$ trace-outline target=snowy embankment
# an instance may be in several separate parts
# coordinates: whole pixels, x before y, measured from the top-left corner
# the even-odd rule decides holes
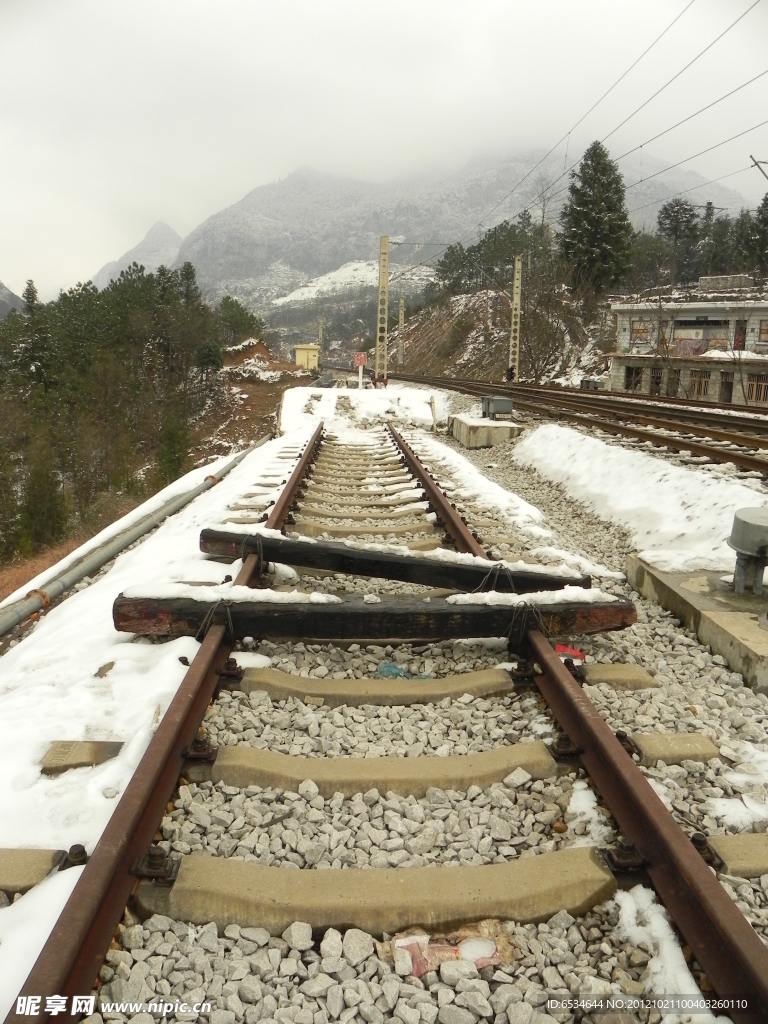
[[[354,428],[366,428],[391,422],[399,427],[403,425],[431,427],[433,422],[430,397],[434,397],[438,422],[446,422],[450,407],[450,395],[442,391],[431,392],[425,389],[392,387],[385,389],[367,389],[345,388],[334,389],[308,388],[296,388],[288,390],[283,395],[279,425],[282,432],[307,427],[316,427],[322,420],[328,430],[345,440],[338,432]],[[356,433],[351,443],[361,444],[361,436]]]
[[[322,297],[360,288],[377,286],[379,279],[379,262],[376,260],[348,262],[335,270],[313,279],[285,296],[273,300],[273,306],[279,306],[290,303],[308,301]],[[435,277],[433,269],[424,265],[403,269],[398,272],[400,286],[421,289]]]
[[[270,486],[276,497],[309,435],[300,429],[258,448],[218,484],[169,519],[133,549],[122,554],[106,574],[47,613],[27,636],[0,659],[0,765],[2,818],[0,847],[62,849],[81,842],[90,853],[98,840],[187,670],[178,658],[193,660],[200,642],[188,636],[162,644],[135,643],[131,634],[117,633],[112,623],[112,605],[118,594],[132,586],[187,581],[220,583],[229,568],[206,557],[199,550],[199,530],[226,517],[226,509],[256,482]],[[12,906],[0,910],[0,1018],[5,1015],[83,869],[73,868],[49,877]],[[110,740],[124,743],[118,756],[96,767],[71,770],[58,777],[42,776],[39,762],[51,742],[60,740]],[[183,478],[92,540],[85,548],[114,533],[172,495],[188,490],[220,465],[215,462]],[[40,585],[48,572],[33,582]]]
[[[734,513],[738,508],[765,506],[766,500],[753,488],[697,470],[679,467],[659,457],[605,442],[570,428],[545,424],[530,432],[516,446],[513,457],[516,462],[561,485],[569,495],[591,508],[598,516],[629,529],[641,559],[663,571],[682,572],[703,569],[732,569],[735,555],[728,544]]]

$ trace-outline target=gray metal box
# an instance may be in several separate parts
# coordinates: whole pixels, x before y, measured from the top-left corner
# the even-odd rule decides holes
[[[495,419],[498,415],[513,415],[514,411],[513,399],[509,398],[496,396],[483,396],[481,400],[482,402],[482,416],[485,418]]]

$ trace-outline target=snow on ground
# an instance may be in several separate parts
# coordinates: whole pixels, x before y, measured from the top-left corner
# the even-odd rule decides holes
[[[191,637],[160,644],[135,643],[131,634],[117,633],[111,621],[114,597],[131,586],[187,581],[221,582],[229,567],[208,559],[198,550],[200,529],[222,518],[226,507],[259,482],[277,495],[310,433],[301,428],[255,450],[221,482],[164,523],[136,547],[118,557],[111,569],[91,586],[71,596],[44,616],[30,633],[0,660],[0,805],[3,809],[0,846],[63,849],[80,842],[92,851],[186,672],[179,657],[194,658],[200,643]],[[78,877],[74,868],[25,894],[17,903],[0,911],[0,1017],[4,1017]],[[121,740],[124,745],[118,757],[96,767],[71,770],[58,777],[41,776],[39,762],[52,740]],[[185,492],[227,460],[220,460],[179,480],[99,536],[114,534],[173,494]]]
[[[379,276],[379,264],[376,260],[348,262],[336,270],[311,280],[304,285],[287,295],[274,300],[272,304],[278,306],[289,303],[305,301],[356,288],[378,286]],[[427,266],[407,268],[400,272],[394,264],[391,269],[392,273],[397,275],[399,284],[416,286],[422,288],[430,281],[434,279],[434,271]]]
[[[438,421],[446,421],[448,412],[448,397],[445,392],[393,386],[385,389],[339,389],[293,388],[283,394],[280,418],[280,431],[293,430],[303,427],[315,428],[322,419],[327,429],[334,432],[351,424],[362,428],[393,421],[407,425],[431,427],[433,420],[429,396],[434,395]]]
[[[754,489],[697,470],[679,467],[652,455],[610,444],[570,428],[547,424],[530,431],[516,446],[513,457],[516,462],[533,468],[543,476],[562,485],[568,494],[587,505],[599,516],[625,527],[630,531],[641,558],[663,571],[677,572],[705,569],[733,569],[735,555],[726,542],[730,534],[734,512],[740,508],[762,506],[766,503]]]

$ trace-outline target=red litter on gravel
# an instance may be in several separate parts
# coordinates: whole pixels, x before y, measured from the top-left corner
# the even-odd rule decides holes
[[[560,658],[563,661],[570,659],[576,664],[582,665],[585,660],[585,654],[577,649],[558,643],[554,647],[555,652]]]

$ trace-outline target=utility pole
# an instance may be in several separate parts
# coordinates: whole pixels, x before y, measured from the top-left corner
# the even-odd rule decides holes
[[[318,345],[322,353],[323,339],[323,334],[324,318],[319,316],[318,323]]]
[[[766,179],[768,179],[768,173],[764,170],[762,165],[768,166],[768,161],[760,161],[755,159],[753,155],[750,154],[750,158],[751,158],[753,162],[753,166],[757,167]]]
[[[511,316],[507,381],[514,382],[519,378],[519,340],[520,334],[521,300],[522,256],[517,255],[514,262],[514,275],[512,293]]]
[[[399,301],[399,324],[398,347],[398,366],[402,367],[404,363],[404,332],[405,310],[405,296],[401,293]]]
[[[376,382],[382,381],[386,387],[387,379],[387,344],[388,332],[387,328],[388,310],[388,276],[389,236],[381,236],[380,245],[379,278],[376,337],[374,378]]]

